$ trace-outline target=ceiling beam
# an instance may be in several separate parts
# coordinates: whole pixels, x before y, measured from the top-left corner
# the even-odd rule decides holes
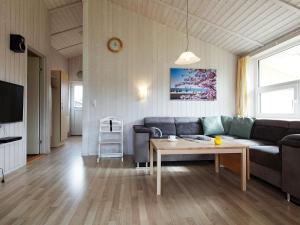
[[[206,24],[215,28],[231,35],[242,39],[257,46],[264,46],[264,44],[258,41],[254,40],[253,40],[238,33],[225,28],[213,23],[212,23],[205,19],[195,15],[189,13],[189,17],[193,18],[193,19]],[[186,15],[186,11],[173,6],[163,2],[159,0],[152,0],[155,2],[160,5],[168,8],[181,14]]]
[[[300,7],[297,6],[284,0],[269,0],[280,6],[282,6],[282,7],[287,9],[288,10],[292,11],[297,14],[300,15]]]
[[[66,4],[63,5],[55,8],[49,9],[49,13],[54,13],[58,11],[59,10],[71,7],[76,6],[82,5],[82,0],[78,0],[78,1]]]
[[[64,33],[78,29],[83,27],[83,25],[81,25],[74,27],[70,28],[57,32],[53,33],[50,35],[51,37]]]
[[[260,47],[247,54],[252,57],[253,56],[257,55],[274,47],[279,46],[283,44],[286,46],[292,43],[300,43],[300,28],[298,28],[294,30],[272,41],[266,44],[262,47]]]
[[[82,44],[82,42],[78,42],[80,43],[73,44],[59,49],[55,49],[58,51],[59,51],[73,47],[77,46]]]

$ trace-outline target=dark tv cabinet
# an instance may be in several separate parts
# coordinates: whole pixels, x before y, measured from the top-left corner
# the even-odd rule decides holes
[[[18,136],[14,137],[6,137],[0,138],[0,144],[4,144],[17,141],[22,139],[22,137]]]

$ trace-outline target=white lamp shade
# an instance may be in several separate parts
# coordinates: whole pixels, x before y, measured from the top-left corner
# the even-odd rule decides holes
[[[195,63],[200,61],[200,58],[196,56],[193,52],[187,51],[185,52],[183,52],[178,58],[175,62],[175,64],[180,65],[186,65]]]

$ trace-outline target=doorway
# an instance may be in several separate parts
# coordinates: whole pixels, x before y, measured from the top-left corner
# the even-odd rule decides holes
[[[66,72],[59,70],[51,70],[51,81],[52,103],[52,120],[51,143],[51,147],[54,148],[59,147],[64,144],[69,135],[70,119],[69,95],[69,86],[68,75]]]
[[[37,54],[32,51],[28,50],[27,56],[27,111],[26,116],[27,114],[27,121],[26,119],[27,125],[27,156],[28,160],[35,157],[41,153],[40,149],[41,139],[41,104],[41,83],[43,80],[43,58]]]
[[[82,124],[83,104],[83,86],[82,82],[71,82],[70,86],[71,94],[70,104],[71,106],[71,135],[74,136],[81,136],[82,134]]]

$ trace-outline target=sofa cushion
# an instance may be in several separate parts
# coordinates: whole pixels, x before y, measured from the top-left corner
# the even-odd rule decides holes
[[[234,117],[232,121],[231,126],[229,131],[229,135],[236,136],[247,139],[249,139],[251,135],[252,128],[254,121],[254,119],[253,118],[245,117]]]
[[[263,146],[267,145],[270,146],[275,144],[272,142],[264,141],[264,140],[248,139],[234,139],[234,141],[239,143],[242,144],[246,145],[250,147],[255,146]]]
[[[206,117],[202,118],[202,123],[204,134],[205,135],[217,135],[224,134],[224,129],[222,124],[221,117],[219,116],[213,116],[209,117]]]
[[[222,139],[227,140],[234,140],[239,138],[237,136],[225,135],[219,135]]]
[[[195,123],[193,122],[197,123],[200,123],[200,118],[198,117],[174,117],[174,122],[175,124],[180,123]]]
[[[230,130],[232,121],[233,119],[233,117],[229,116],[221,116],[222,125],[223,125],[225,135],[226,134],[228,134]]]
[[[175,121],[174,117],[145,117],[144,119],[144,123],[145,125],[151,123],[149,124],[154,123],[175,123]]]
[[[144,123],[145,127],[155,127],[159,128],[162,132],[162,135],[165,136],[172,135],[176,135],[176,131],[175,122],[173,117],[147,117],[144,119]]]
[[[203,134],[203,131],[201,123],[199,118],[193,117],[176,117],[175,119],[176,133],[178,136],[181,135],[196,135]]]
[[[274,146],[253,146],[249,148],[250,150],[250,159],[251,161],[266,167],[279,171],[281,171],[281,155],[279,149],[279,148],[280,147],[272,145]]]
[[[289,123],[288,121],[274,120],[264,120],[260,119],[262,120],[256,120],[253,126],[251,137],[251,138],[256,139],[270,141],[276,144],[286,135],[289,127]]]

